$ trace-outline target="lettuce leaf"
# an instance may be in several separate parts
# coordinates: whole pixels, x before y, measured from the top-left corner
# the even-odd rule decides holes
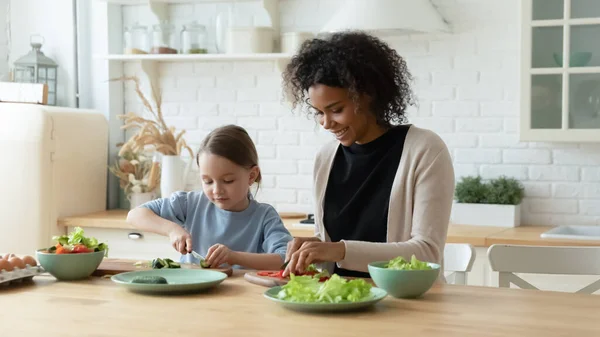
[[[385,267],[389,269],[404,270],[428,270],[432,269],[427,262],[421,261],[418,260],[415,255],[412,255],[410,262],[406,261],[401,255],[391,260],[387,263]]]

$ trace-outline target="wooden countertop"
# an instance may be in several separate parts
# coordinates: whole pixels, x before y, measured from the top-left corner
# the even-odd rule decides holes
[[[61,218],[59,218],[57,222],[59,226],[70,227],[78,226],[83,228],[88,227],[114,229],[133,229],[126,221],[128,210],[120,209],[116,209],[114,210],[110,210],[87,214],[79,216],[72,216]],[[290,232],[294,236],[313,236],[313,229],[302,227],[298,228],[293,226],[299,222],[300,218],[283,218],[284,225]]]
[[[566,246],[600,246],[600,241],[569,240],[540,238],[540,234],[552,228],[552,226],[524,226],[511,228],[450,224],[447,239],[447,243],[469,243],[477,247],[488,247],[493,244],[504,244]],[[128,210],[110,210],[79,216],[72,216],[59,219],[58,226],[74,226],[119,229],[126,229],[133,228],[125,221]],[[299,223],[299,218],[283,218],[284,226],[295,236],[313,236],[313,229],[305,227],[297,227],[294,225]]]
[[[510,228],[496,233],[486,238],[486,245],[489,246],[493,244],[534,245],[559,246],[565,246],[569,245],[578,246],[600,246],[600,241],[584,240],[573,240],[553,239],[541,238],[540,235],[545,232],[553,228],[553,226],[524,226],[522,227]]]
[[[119,287],[108,279],[98,278],[73,282],[58,282],[50,276],[37,276],[32,284],[3,288],[0,315],[4,324],[1,330],[3,336],[35,336],[46,335],[60,324],[65,326],[59,330],[61,337],[104,336],[212,336],[320,336],[343,337],[372,335],[375,327],[379,336],[461,337],[485,335],[484,331],[497,337],[534,336],[552,337],[565,336],[600,336],[600,325],[596,321],[600,306],[600,301],[593,295],[501,288],[447,285],[435,285],[423,298],[416,300],[402,300],[389,296],[367,311],[340,314],[320,313],[302,313],[285,309],[262,296],[266,288],[248,283],[237,273],[212,290],[200,294],[169,296],[150,296],[132,293]]]

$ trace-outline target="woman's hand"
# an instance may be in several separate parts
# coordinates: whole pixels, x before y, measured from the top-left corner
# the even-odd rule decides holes
[[[311,263],[330,262],[337,262],[343,260],[345,256],[345,244],[342,242],[323,242],[312,240],[307,240],[302,243],[299,249],[292,253],[287,266],[283,273],[283,277],[287,276],[291,273],[302,273]]]
[[[235,253],[226,246],[222,244],[215,244],[209,248],[206,257],[206,261],[210,267],[218,268],[221,264],[227,263],[231,265],[233,264],[231,261]]]
[[[303,243],[308,242],[321,242],[318,238],[314,237],[294,237],[293,240],[288,242],[285,261],[290,261],[292,254],[296,252],[301,247]]]
[[[193,250],[192,241],[190,234],[184,229],[178,225],[175,225],[168,233],[169,238],[172,245],[175,250],[184,255],[189,253]]]

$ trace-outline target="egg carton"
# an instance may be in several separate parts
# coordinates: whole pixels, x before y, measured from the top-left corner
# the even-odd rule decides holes
[[[30,280],[35,276],[40,275],[46,271],[40,266],[32,266],[26,265],[26,268],[24,269],[15,268],[13,271],[8,271],[4,270],[0,271],[0,285],[13,283],[17,283]]]

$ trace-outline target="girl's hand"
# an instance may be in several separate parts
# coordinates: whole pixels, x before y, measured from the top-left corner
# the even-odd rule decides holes
[[[218,268],[221,265],[225,263],[233,265],[232,259],[234,254],[235,253],[226,246],[222,244],[215,244],[209,248],[206,257],[206,261],[210,267]]]
[[[178,225],[170,230],[168,234],[172,245],[175,250],[184,255],[189,253],[193,250],[192,241],[190,234],[184,229]]]
[[[337,262],[343,260],[345,256],[345,244],[342,242],[318,242],[307,240],[301,245],[299,249],[292,254],[288,264],[282,275],[284,277],[288,276],[291,272],[296,274],[303,272],[311,263],[330,262]]]

